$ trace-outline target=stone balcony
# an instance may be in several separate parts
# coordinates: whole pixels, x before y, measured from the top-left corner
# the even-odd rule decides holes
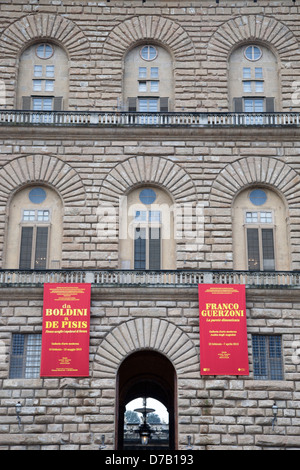
[[[164,112],[150,113],[132,112],[76,111],[38,111],[6,110],[2,109],[0,112],[0,126],[33,126],[78,127],[141,127],[147,126],[154,127],[190,127],[194,128],[235,127],[241,127],[245,126],[258,127],[300,127],[300,113],[294,112],[250,113],[220,112],[213,113],[197,112]]]
[[[186,288],[196,287],[200,284],[240,284],[244,285],[248,288],[263,289],[300,289],[300,271],[259,271],[231,271],[175,270],[146,271],[140,270],[22,270],[0,270],[0,288],[33,287],[42,287],[44,283],[91,283],[94,287],[117,288],[121,287],[136,288]]]

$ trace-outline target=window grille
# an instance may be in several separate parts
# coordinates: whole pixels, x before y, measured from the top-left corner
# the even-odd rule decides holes
[[[255,380],[283,380],[283,365],[281,336],[272,335],[268,336],[260,335],[253,335],[252,338],[253,358],[254,376]]]
[[[40,367],[41,345],[41,334],[13,334],[12,343],[9,378],[36,378],[40,377]]]

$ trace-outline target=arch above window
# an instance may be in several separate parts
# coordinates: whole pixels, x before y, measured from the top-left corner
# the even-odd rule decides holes
[[[78,26],[73,22],[67,18],[54,14],[38,13],[30,15],[24,17],[10,25],[5,29],[0,37],[0,50],[2,56],[7,57],[15,58],[32,43],[38,41],[43,41],[50,38],[56,43],[62,45],[68,53],[71,60],[79,60],[77,59],[88,57],[90,53],[90,45],[87,39]]]
[[[170,19],[161,16],[149,15],[138,15],[140,16],[130,18],[119,24],[110,31],[103,46],[103,54],[110,57],[110,60],[119,60],[123,58],[127,51],[131,49],[133,45],[141,41],[154,41],[158,44],[162,44],[169,48],[172,52],[176,61],[195,60],[195,48],[193,42],[184,28]]]
[[[277,51],[281,61],[285,58],[290,61],[291,59],[291,51],[297,51],[299,47],[297,39],[292,30],[285,24],[272,17],[260,15],[245,15],[235,17],[221,24],[212,35],[209,42],[207,52],[209,57],[213,58],[217,56],[218,60],[227,62],[228,58],[237,45],[258,41],[263,44]]]
[[[300,175],[289,165],[276,158],[266,157],[246,157],[226,165],[213,182],[210,197],[210,203],[211,207],[223,207],[230,208],[236,195],[246,187],[260,186],[275,187],[280,192],[287,202],[289,208],[298,208],[300,203]]]
[[[86,196],[85,188],[77,171],[69,165],[56,157],[48,155],[29,155],[24,157],[16,158],[12,160],[0,169],[0,205],[6,206],[11,196],[16,190],[21,188],[26,184],[43,184],[52,186],[56,188],[66,206],[82,206],[85,204]],[[14,175],[13,179],[10,175]]]

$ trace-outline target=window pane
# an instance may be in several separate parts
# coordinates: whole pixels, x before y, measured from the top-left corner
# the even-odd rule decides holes
[[[259,59],[262,55],[262,53],[259,47],[257,46],[248,46],[245,51],[245,55],[248,60],[255,61]]]
[[[159,211],[149,211],[149,222],[155,222],[159,223],[161,220],[161,212]]]
[[[252,91],[251,81],[246,81],[244,82],[243,83],[243,90],[246,94],[247,93]]]
[[[34,76],[37,77],[42,77],[42,66],[40,65],[35,65],[34,68]]]
[[[39,111],[42,110],[42,98],[33,98],[33,110]]]
[[[54,81],[52,80],[46,80],[45,83],[45,91],[54,91]]]
[[[135,218],[136,221],[141,221],[146,222],[147,220],[147,211],[136,211]]]
[[[247,67],[244,67],[243,70],[243,78],[246,79],[250,79],[251,77],[251,69]]]
[[[146,99],[139,99],[139,111],[142,112],[147,112],[148,110],[148,100]]]
[[[248,269],[251,271],[259,271],[260,269],[259,243],[258,229],[247,229],[247,237],[248,259]]]
[[[49,67],[47,64],[46,69],[46,77],[49,78],[53,78],[54,76],[54,65],[50,65]]]
[[[33,91],[42,91],[42,80],[33,80]]]
[[[39,377],[40,373],[40,368],[41,346],[41,335],[29,334],[27,337],[26,353],[25,366],[25,378],[34,378]]]
[[[157,270],[161,269],[160,261],[161,253],[160,229],[161,228],[150,228],[149,231],[149,269],[152,269]]]
[[[281,337],[273,335],[274,336],[253,335],[252,340],[253,358],[254,378],[258,380],[283,380],[283,363],[282,354]]]
[[[261,223],[272,223],[273,220],[272,216],[272,212],[260,212],[260,219]]]
[[[153,92],[158,92],[159,90],[159,82],[157,81],[151,81],[150,91]]]
[[[158,69],[159,71],[158,67],[151,67],[151,78],[158,78],[159,74]]]
[[[252,190],[249,196],[249,198],[252,204],[256,206],[260,206],[264,204],[267,200],[267,197],[266,192],[261,189],[256,189]]]
[[[264,107],[263,106],[263,99],[255,99],[254,102],[254,112],[259,112],[257,113],[263,112]]]
[[[135,230],[134,251],[134,269],[145,269],[146,267],[146,242],[145,238],[146,234],[146,230],[143,228],[136,228]]]
[[[253,112],[254,110],[254,103],[253,99],[245,99],[244,102],[245,107],[245,111],[246,113]]]
[[[52,98],[44,98],[43,101],[43,110],[47,111],[51,111],[52,109]]]
[[[23,213],[23,221],[34,221],[35,219],[35,211],[33,210],[24,210]]]
[[[258,92],[262,92],[264,91],[263,82],[264,81],[256,81],[255,84],[255,92],[260,93]]]
[[[147,100],[149,101],[149,112],[157,112],[158,110],[158,99],[151,99]]]
[[[40,111],[51,111],[52,109],[52,98],[44,98],[40,97],[42,98],[33,98],[33,110]]]
[[[12,339],[12,350],[10,362],[10,367],[9,378],[36,378],[40,376],[40,367],[41,345],[41,334],[13,334]]]
[[[261,67],[256,67],[255,70],[255,78],[258,79],[262,79],[263,77],[263,71]]]
[[[37,215],[37,220],[40,221],[46,222],[49,221],[50,217],[50,212],[47,210],[38,210]]]
[[[21,334],[13,334],[12,339],[12,351],[10,361],[10,368],[9,377],[12,378],[22,378],[23,374],[23,361],[24,349],[25,335]]]
[[[38,57],[43,59],[47,59],[51,57],[53,53],[53,51],[52,47],[48,44],[42,44],[37,47],[37,53]]]
[[[140,99],[138,100],[139,106],[139,111],[142,112],[157,112],[158,110],[158,99],[154,98],[152,99],[148,99],[144,98],[146,99]],[[157,122],[157,117],[155,116],[142,116],[140,120],[141,125],[142,124],[156,124]]]
[[[283,362],[282,355],[281,336],[268,336],[269,342],[269,357],[270,365],[269,370],[270,368],[270,380],[283,380]]]
[[[263,99],[248,99],[248,98],[244,100],[245,104],[245,112],[263,112],[263,103],[264,103]]]
[[[262,229],[262,240],[263,262],[263,269],[266,270],[274,270],[275,268],[275,263],[274,244],[273,229]]]
[[[154,190],[150,188],[146,188],[142,190],[139,195],[139,198],[142,203],[146,205],[150,205],[155,202],[157,196]]]
[[[48,236],[48,227],[37,227],[36,240],[35,261],[35,269],[46,269],[47,265],[47,258]]]
[[[139,78],[146,78],[147,76],[147,68],[145,67],[139,67]]]
[[[256,212],[246,212],[246,223],[257,223],[258,221],[258,213]]]
[[[267,380],[268,378],[267,352],[267,337],[260,335],[253,335],[252,340],[253,358],[254,378],[256,379]]]
[[[146,92],[147,90],[147,82],[145,81],[140,81],[139,84],[139,92]]]
[[[38,204],[43,203],[47,196],[46,192],[43,188],[39,187],[35,187],[30,191],[29,196],[30,201],[35,204]]]
[[[150,60],[148,61],[155,59],[157,55],[157,51],[155,47],[153,46],[144,46],[141,51],[141,55],[144,60]]]
[[[33,227],[23,227],[22,230],[21,239],[20,256],[19,269],[31,269],[32,248],[33,238]]]

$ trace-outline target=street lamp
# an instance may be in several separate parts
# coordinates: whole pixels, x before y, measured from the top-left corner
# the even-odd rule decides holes
[[[275,401],[272,407],[273,414],[272,425],[272,429],[274,432],[275,425],[277,421],[278,409],[278,405],[277,407],[276,403]]]
[[[22,407],[22,405],[19,401],[17,404],[16,402],[15,409],[16,413],[18,422],[19,430],[21,427],[21,419],[20,415]]]
[[[139,408],[134,410],[134,411],[142,414],[143,416],[143,421],[139,428],[137,432],[139,433],[142,445],[148,445],[149,441],[151,437],[152,430],[150,426],[147,422],[147,414],[151,413],[155,411],[155,409],[149,408],[146,407],[147,398],[143,398],[143,408]]]

